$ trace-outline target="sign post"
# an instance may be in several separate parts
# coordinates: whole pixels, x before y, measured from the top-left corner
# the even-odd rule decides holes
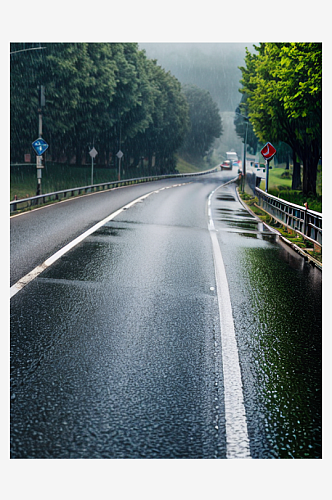
[[[118,157],[119,161],[118,179],[120,182],[121,176],[121,160],[123,156],[123,153],[120,149],[116,155]]]
[[[94,147],[89,151],[89,153],[92,161],[91,168],[91,185],[93,185],[93,175],[94,163],[94,159],[98,153]]]
[[[42,161],[42,155],[46,150],[48,148],[48,144],[42,139],[42,109],[45,105],[46,102],[45,97],[45,87],[42,85],[38,85],[38,95],[39,93],[38,99],[39,103],[38,110],[38,131],[39,137],[32,145],[37,155],[36,161],[37,175],[37,189],[36,194],[37,196],[41,194],[41,186],[42,170],[43,166]]]
[[[36,154],[37,179],[37,196],[41,194],[41,184],[42,172],[42,168],[44,168],[42,162],[42,156],[49,146],[46,142],[46,141],[40,137],[32,143],[32,146]],[[39,130],[40,132],[40,127]]]
[[[265,192],[267,193],[268,191],[269,168],[269,163],[272,159],[276,153],[276,149],[274,147],[271,143],[267,142],[261,150],[261,153],[265,160],[266,172]]]

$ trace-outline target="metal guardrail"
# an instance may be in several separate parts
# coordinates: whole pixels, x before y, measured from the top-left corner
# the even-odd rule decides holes
[[[296,205],[269,194],[263,191],[259,188],[255,188],[255,192],[258,198],[258,205],[262,208],[276,219],[286,226],[292,229],[307,239],[320,246],[322,246],[322,214],[305,208],[299,205]]]
[[[155,181],[168,178],[173,178],[197,176],[215,172],[217,171],[217,167],[206,171],[196,173],[160,175],[121,180],[104,183],[72,188],[25,198],[11,201],[10,204],[10,213],[16,212],[20,209],[30,208],[45,204],[49,202],[56,201],[67,198],[67,196],[73,197],[78,195],[96,192],[111,189],[115,187],[119,187],[138,183]]]

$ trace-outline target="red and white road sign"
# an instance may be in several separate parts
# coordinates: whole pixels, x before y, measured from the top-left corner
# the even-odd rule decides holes
[[[271,143],[267,142],[263,148],[261,149],[261,153],[262,155],[267,161],[271,160],[276,153],[276,149],[274,147]]]

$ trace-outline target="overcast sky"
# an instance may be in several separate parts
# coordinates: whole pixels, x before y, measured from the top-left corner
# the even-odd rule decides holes
[[[254,49],[252,43],[140,43],[139,47],[145,50],[148,57],[153,59],[157,59],[159,65],[168,70],[183,84],[194,84],[209,91],[215,102],[218,104],[220,111],[234,111],[240,102],[241,96],[239,92],[240,85],[241,71],[237,68],[244,65],[245,50],[246,46],[252,52]]]

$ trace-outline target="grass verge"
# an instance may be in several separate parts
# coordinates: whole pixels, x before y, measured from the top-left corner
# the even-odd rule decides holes
[[[303,206],[306,201],[310,209],[322,213],[322,175],[321,166],[318,170],[317,179],[317,196],[304,196],[300,190],[291,190],[292,182],[292,167],[288,170],[283,167],[274,167],[269,170],[269,194],[280,198],[286,201]],[[265,191],[265,180],[261,180],[260,188]]]
[[[252,196],[246,193],[239,192],[239,195],[243,202],[247,205],[250,210],[264,222],[275,229],[286,239],[291,243],[297,246],[303,252],[321,264],[322,264],[322,252],[315,251],[313,243],[306,239],[302,236],[294,231],[291,230],[284,226],[273,218],[273,217],[262,210],[257,206],[258,201],[257,197]]]
[[[177,171],[181,174],[192,173],[200,172],[208,169],[211,168],[203,163],[198,166],[180,157],[177,157],[177,163],[176,167]]]
[[[91,184],[91,165],[77,167],[73,165],[58,164],[49,162],[42,170],[42,193],[48,193],[89,185]],[[12,165],[10,171],[10,200],[18,199],[22,199],[36,195],[37,185],[36,169],[35,165],[27,164],[25,165]],[[94,165],[93,183],[96,184],[116,181],[118,177],[118,170],[113,168],[102,168]],[[193,173],[206,170],[211,167],[204,164],[195,165],[181,158],[177,158],[177,169],[178,173]],[[138,168],[127,169],[122,172],[121,178],[130,178],[143,177],[156,174],[156,172],[149,170],[147,166]]]
[[[47,193],[88,185],[91,183],[91,166],[82,167],[78,167],[59,164],[48,164],[42,171],[42,192]],[[13,200],[16,194],[17,199],[22,199],[28,197],[35,196],[37,187],[36,168],[34,165],[23,165],[21,166],[12,166],[10,178],[10,199]],[[117,173],[115,169],[108,169],[95,167],[93,179],[95,184],[112,181],[117,179]]]

